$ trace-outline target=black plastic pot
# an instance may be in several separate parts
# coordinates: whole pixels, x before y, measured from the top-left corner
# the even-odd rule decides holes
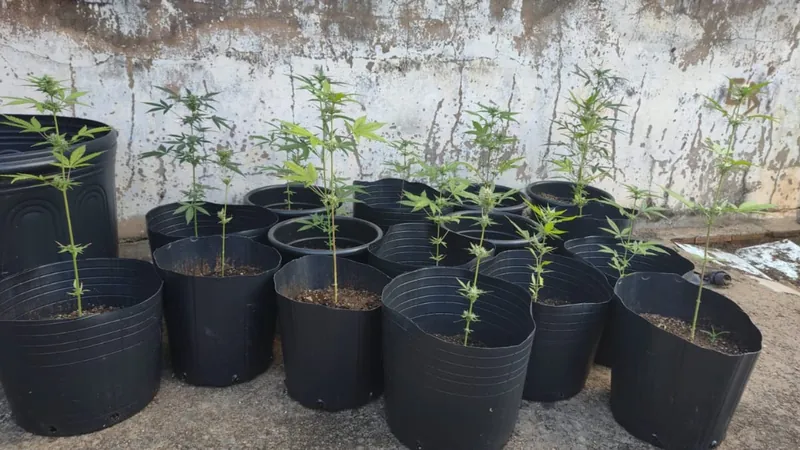
[[[525,187],[524,193],[534,204],[542,206],[550,206],[555,208],[568,210],[568,215],[577,215],[578,208],[572,202],[574,194],[575,184],[567,181],[551,180],[544,180],[531,183]],[[614,200],[613,196],[609,193],[601,189],[591,186],[586,186],[585,191],[587,192],[589,199],[598,200]],[[564,199],[558,201],[556,198]],[[589,202],[590,205],[596,202]]]
[[[530,230],[533,235],[535,232],[535,223],[530,219],[516,214],[504,213],[489,213],[495,224],[488,227],[485,234],[485,241],[494,245],[497,253],[507,250],[526,248],[528,244],[524,239],[520,237],[512,222],[521,228]],[[444,228],[451,232],[457,233],[476,242],[480,242],[481,229],[477,222],[463,217],[458,223],[452,222],[445,224]],[[451,215],[469,216],[476,217],[480,216],[480,212],[477,211],[456,212]]]
[[[567,241],[564,246],[567,253],[593,266],[605,275],[610,285],[614,287],[619,277],[618,271],[610,266],[611,255],[601,252],[601,245],[605,245],[611,248],[616,248],[621,254],[624,250],[615,238],[610,236],[592,236]],[[628,273],[643,272],[651,272],[672,273],[681,275],[694,270],[694,264],[667,246],[660,246],[667,254],[660,253],[650,256],[636,256],[630,261]],[[613,323],[613,310],[619,301],[612,301],[607,323],[598,348],[595,361],[598,364],[611,367],[613,362],[613,334],[616,327]]]
[[[45,436],[64,436],[88,433],[112,426],[138,413],[153,399],[159,387],[161,371],[161,296],[162,282],[153,266],[145,261],[122,259],[100,258],[81,260],[79,266],[81,280],[87,292],[83,297],[83,308],[101,306],[120,308],[109,312],[73,319],[48,319],[57,314],[75,311],[76,299],[68,294],[73,288],[72,262],[59,262],[18,273],[0,281],[0,355],[0,378],[15,422],[26,431]]]
[[[43,139],[36,133],[20,133],[19,129],[0,123],[0,278],[13,273],[55,262],[72,260],[68,253],[59,253],[55,242],[69,242],[62,195],[58,190],[30,181],[11,183],[11,179],[3,176],[24,173],[48,176],[57,173],[52,164],[52,147],[36,146]],[[71,178],[80,184],[69,192],[70,213],[77,243],[92,243],[83,253],[82,258],[118,257],[118,236],[116,210],[115,163],[117,132],[113,130],[90,140],[82,141],[87,153],[104,152],[92,162],[92,166],[72,171]],[[91,128],[106,126],[102,123],[80,118],[58,117],[59,131],[72,136],[84,126]],[[27,121],[35,117],[45,126],[53,126],[53,119],[49,116],[14,115]]]
[[[316,228],[300,231],[304,224],[299,222],[305,218],[296,218],[282,222],[270,229],[268,236],[269,243],[280,252],[284,264],[294,259],[308,255],[331,255],[332,253],[328,246],[328,238],[327,234]],[[337,256],[354,260],[359,262],[366,263],[368,259],[368,247],[383,238],[383,231],[377,226],[365,220],[343,216],[336,216],[335,222],[337,227],[336,241],[337,245]]]
[[[715,291],[704,289],[700,309],[700,322],[706,321],[729,334],[745,353],[738,355],[729,355],[701,347],[659,328],[639,315],[645,313],[653,313],[692,322],[698,287],[674,274],[652,273],[637,273],[621,278],[614,289],[621,302],[615,310],[615,322],[618,326],[611,386],[611,409],[616,421],[637,438],[666,449],[705,449],[715,447],[722,442],[762,347],[762,335],[744,311],[733,301]]]
[[[430,240],[437,235],[435,225],[428,223],[407,223],[392,226],[380,241],[369,246],[369,263],[391,277],[421,268],[437,265],[430,257],[435,254],[435,248]],[[447,256],[440,262],[438,266],[453,267],[470,267],[475,259],[469,252],[470,244],[472,240],[456,233],[447,232],[442,229],[446,245],[440,251]],[[483,246],[494,253],[494,245],[487,241]]]
[[[556,298],[570,303],[563,305],[549,305],[539,302],[533,304],[533,316],[537,326],[537,333],[532,348],[523,398],[534,401],[549,402],[567,399],[579,393],[583,388],[590,371],[599,340],[606,322],[609,303],[614,293],[603,274],[587,264],[572,258],[550,254],[546,259],[548,272],[544,274],[544,286],[539,293],[541,299]],[[536,263],[529,250],[512,250],[500,254],[481,265],[481,274],[511,282],[527,290],[530,285],[532,272],[530,267]]]
[[[381,307],[366,311],[339,309],[294,300],[303,290],[328,288],[333,282],[333,257],[321,255],[310,255],[291,261],[275,274],[275,289],[277,293],[283,357],[286,375],[285,383],[290,397],[307,407],[333,411],[356,408],[381,395],[383,388],[381,353]],[[389,281],[388,277],[373,267],[343,258],[337,258],[339,286],[379,294]]]
[[[181,206],[177,203],[171,203],[151,209],[146,215],[147,232],[151,254],[157,249],[169,243],[185,238],[195,236],[193,221],[187,224],[183,214],[174,214],[175,210]],[[230,237],[235,235],[249,237],[262,244],[268,243],[267,234],[270,228],[278,222],[278,215],[267,209],[250,205],[228,205],[228,215],[234,218],[226,227],[226,232]],[[198,237],[221,235],[222,228],[217,215],[224,205],[206,202],[203,206],[211,215],[198,214]]]
[[[525,202],[526,198],[524,192],[518,191],[508,198],[492,211],[495,212],[517,214],[522,215],[528,208]],[[468,203],[464,203],[460,208],[462,210],[471,210],[473,211],[481,209],[476,205]],[[513,190],[509,187],[500,185],[495,185],[495,192],[500,192],[504,193]],[[480,190],[480,185],[476,184],[472,184],[467,189],[468,192],[477,194]]]
[[[473,274],[466,269],[435,267],[421,269],[398,276],[387,285],[383,292],[383,336],[386,419],[392,432],[407,447],[414,449],[501,449],[511,436],[518,416],[535,328],[531,313],[530,294],[521,287],[492,277],[478,276],[478,286],[486,291],[474,305],[474,311],[481,321],[474,323],[472,337],[486,344],[486,348],[461,346],[440,339],[433,334],[454,335],[462,333],[464,325],[461,315],[468,307],[466,300],[458,294],[459,281],[472,281]]]
[[[199,267],[216,268],[220,262],[222,240],[221,235],[197,238],[188,238],[167,244],[153,252],[154,261],[164,280],[164,313],[166,321],[173,369],[178,377],[193,385],[212,386],[225,386],[248,381],[267,370],[272,360],[272,345],[275,333],[277,311],[274,290],[273,277],[282,262],[277,250],[241,236],[228,236],[225,241],[226,259],[234,266],[245,266],[259,270],[257,275],[207,276],[186,275]]]
[[[385,232],[390,226],[403,223],[418,222],[428,222],[427,213],[423,210],[412,212],[412,208],[398,203],[404,199],[403,192],[407,191],[413,194],[420,195],[424,190],[429,198],[435,198],[439,193],[433,188],[421,183],[392,178],[387,178],[372,182],[360,181],[355,181],[354,185],[361,187],[365,192],[356,194],[357,201],[353,207],[353,216],[370,222],[378,226]]]
[[[277,215],[280,221],[313,214],[323,214],[326,210],[319,196],[312,190],[299,183],[292,183],[288,185],[292,192],[290,205],[287,204],[287,184],[272,185],[255,189],[247,193],[244,198],[244,204],[259,206],[268,209]]]

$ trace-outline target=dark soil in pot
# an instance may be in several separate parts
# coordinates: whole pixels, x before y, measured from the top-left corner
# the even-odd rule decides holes
[[[582,390],[589,374],[599,340],[607,319],[609,302],[613,295],[612,289],[603,274],[587,264],[572,258],[555,255],[546,257],[548,271],[544,275],[544,287],[539,291],[540,301],[533,304],[533,316],[538,328],[532,348],[523,398],[536,401],[549,402],[570,398]],[[534,258],[528,250],[511,250],[500,254],[481,265],[481,273],[507,281],[526,289],[530,286]]]
[[[526,212],[528,208],[525,202],[526,198],[524,192],[518,191],[505,200],[497,207],[492,212],[517,214],[521,215]],[[468,203],[464,203],[461,207],[462,210],[479,210],[480,208],[476,205]],[[495,192],[500,192],[504,193],[513,190],[509,187],[500,185],[495,185]],[[476,184],[472,184],[467,189],[468,192],[477,194],[480,190],[480,185]]]
[[[545,180],[532,183],[526,186],[524,190],[525,195],[530,199],[532,203],[542,206],[549,206],[560,209],[564,209],[568,211],[568,215],[578,215],[578,209],[573,203],[575,184],[567,181],[553,180]],[[587,185],[585,189],[590,199],[601,200],[614,200],[613,196],[609,193],[601,189]]]
[[[187,223],[183,214],[174,214],[175,210],[181,206],[177,202],[159,206],[149,211],[146,215],[147,232],[151,253],[161,246],[185,238],[195,236],[193,222]],[[263,244],[267,243],[267,234],[270,228],[278,222],[278,217],[275,213],[260,207],[248,205],[228,205],[227,214],[234,218],[226,227],[227,234],[231,236],[235,235],[249,237]],[[198,237],[221,235],[222,228],[217,215],[224,205],[212,203],[206,203],[202,206],[208,211],[210,215],[198,214]]]
[[[223,277],[221,259],[222,236],[211,236],[198,238],[188,238],[165,245],[154,252],[154,261],[164,280],[164,313],[166,319],[173,370],[178,377],[193,385],[222,386],[248,381],[267,370],[272,360],[272,345],[275,333],[277,310],[272,278],[282,262],[279,253],[274,249],[242,236],[229,236],[225,239],[226,255],[226,269]]]
[[[153,399],[159,387],[162,361],[161,340],[162,282],[152,264],[136,260],[99,258],[79,261],[80,277],[86,291],[82,299],[85,310],[104,310],[101,314],[88,314],[76,319],[39,319],[75,311],[76,299],[68,294],[73,288],[72,262],[58,262],[19,273],[0,280],[0,361],[2,385],[15,422],[26,431],[44,436],[66,436],[88,433],[112,426],[138,413]]]
[[[275,289],[277,293],[282,347],[286,378],[286,386],[290,397],[307,407],[333,411],[356,408],[381,395],[383,388],[381,345],[381,319],[380,292],[389,281],[388,277],[373,267],[343,258],[337,258],[340,303],[334,306],[327,306],[330,302],[329,290],[333,283],[333,258],[325,255],[310,255],[293,260],[281,268],[275,275]],[[354,309],[343,309],[348,304]]]
[[[704,289],[700,309],[700,323],[708,328],[726,332],[726,339],[735,343],[739,350],[730,354],[700,346],[659,327],[642,316],[653,315],[690,323],[693,316],[698,287],[676,274],[654,273],[635,273],[619,280],[615,288],[620,304],[614,309],[616,332],[614,343],[615,358],[612,370],[611,407],[615,420],[634,436],[659,447],[670,449],[701,449],[717,447],[722,441],[762,348],[762,334],[742,309],[728,298],[712,290]]]
[[[535,233],[535,223],[530,219],[516,214],[504,213],[490,213],[490,216],[495,223],[486,229],[485,240],[494,245],[497,253],[507,250],[527,248],[527,242],[519,236],[512,222],[521,228],[530,230],[532,235]],[[467,217],[479,217],[481,212],[475,211],[452,213],[463,218],[457,223],[453,222],[445,224],[444,228],[451,232],[457,233],[472,240],[476,243],[480,241],[481,229],[477,222]]]
[[[317,228],[301,230],[304,226],[303,218],[296,218],[279,223],[268,232],[269,243],[281,253],[284,264],[294,259],[308,255],[331,255],[332,253],[328,245],[328,235]],[[337,256],[366,263],[368,259],[368,247],[383,238],[383,231],[377,226],[365,220],[344,216],[336,216],[337,234],[336,232]]]
[[[259,206],[268,209],[277,215],[280,221],[313,214],[324,214],[326,210],[316,192],[300,183],[290,183],[261,187],[248,192],[244,199],[244,204]]]
[[[354,185],[362,188],[364,192],[356,193],[355,197],[358,201],[353,206],[353,216],[373,223],[381,228],[385,232],[391,226],[402,223],[421,222],[428,222],[427,213],[423,210],[412,212],[412,207],[403,205],[399,202],[404,199],[404,191],[419,195],[426,191],[428,198],[434,198],[439,195],[438,191],[428,185],[421,183],[392,178],[387,178],[372,182],[360,181],[355,181]]]
[[[432,256],[436,254],[435,246],[431,243],[431,239],[437,236],[436,226],[430,223],[407,223],[392,226],[381,240],[369,246],[369,263],[391,277],[421,268],[437,265]],[[446,246],[440,246],[440,253],[446,256],[438,265],[448,267],[471,267],[475,257],[469,253],[471,239],[442,229]],[[494,244],[485,241],[484,247],[494,253]]]
[[[609,266],[611,255],[601,252],[601,245],[605,245],[611,248],[615,248],[621,252],[625,252],[615,238],[610,236],[592,236],[567,241],[564,246],[567,253],[593,266],[605,275],[611,286],[615,285],[619,277],[618,271]],[[666,246],[660,246],[667,254],[661,253],[649,256],[636,256],[630,261],[629,273],[642,272],[653,272],[672,273],[681,275],[694,270],[693,262],[683,257],[672,249]],[[598,347],[595,363],[611,367],[613,362],[613,348],[612,341],[615,328],[613,321],[613,311],[608,314],[608,321]],[[612,301],[611,310],[616,307],[617,301]]]
[[[460,316],[469,304],[458,293],[459,281],[471,281],[474,275],[466,269],[433,267],[402,274],[390,282],[383,291],[383,330],[385,394],[387,421],[392,432],[408,448],[437,449],[502,449],[512,434],[518,415],[535,327],[531,314],[530,297],[526,289],[493,277],[479,276],[478,287],[486,291],[474,305],[473,311],[481,320],[473,324],[472,345],[466,346],[452,338],[462,336],[464,324]]]

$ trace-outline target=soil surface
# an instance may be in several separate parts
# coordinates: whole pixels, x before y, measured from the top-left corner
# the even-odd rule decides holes
[[[54,315],[46,318],[49,319],[75,319],[79,317],[84,317],[96,315],[114,311],[120,309],[116,307],[103,305],[98,306],[94,306],[87,308],[83,308],[82,315],[83,316],[79,316],[77,310],[72,311],[68,313],[63,313]]]
[[[735,341],[735,336],[731,336],[729,332],[710,327],[702,327],[699,323],[695,335],[694,344],[704,348],[718,351],[726,354],[735,355],[743,353]],[[691,324],[680,319],[662,316],[657,314],[642,314],[641,316],[656,326],[669,332],[687,341],[691,341]]]
[[[547,298],[539,299],[539,302],[546,305],[553,306],[558,306],[567,305],[571,304],[571,302],[567,300],[561,298],[555,297],[556,298],[550,297]]]
[[[182,267],[177,267],[174,271],[187,276],[202,277],[221,277],[244,276],[252,276],[264,273],[264,270],[255,267],[244,265],[236,265],[230,260],[226,262],[224,276],[222,274],[222,266],[220,258],[218,256],[215,266],[211,267],[205,260],[201,263],[188,263]]]
[[[536,193],[536,195],[543,198],[547,200],[558,202],[564,204],[571,204],[573,203],[572,198],[567,198],[561,197],[547,193]]]
[[[334,288],[331,286],[325,289],[315,290],[305,290],[295,297],[295,301],[317,304],[335,308],[353,310],[372,310],[380,305],[380,295],[375,293],[366,291],[340,287],[338,291],[338,302],[334,300]]]
[[[464,334],[454,335],[432,334],[439,339],[449,343],[463,346],[464,342]],[[484,348],[489,347],[481,341],[474,339],[470,339],[466,345],[470,347]]]

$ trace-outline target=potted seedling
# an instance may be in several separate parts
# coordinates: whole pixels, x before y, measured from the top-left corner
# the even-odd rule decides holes
[[[631,185],[625,185],[632,208],[626,208],[612,200],[600,200],[605,204],[617,209],[618,213],[617,217],[623,217],[628,226],[622,227],[614,220],[608,217],[606,226],[599,228],[604,236],[590,236],[568,240],[564,245],[567,252],[593,266],[605,274],[611,286],[615,285],[618,279],[628,274],[636,272],[654,272],[673,273],[681,275],[694,270],[694,264],[670,248],[653,241],[637,239],[634,234],[636,226],[641,219],[651,220],[663,217],[663,209],[654,205],[655,193]],[[607,323],[597,351],[595,363],[611,367],[613,359],[613,346],[611,337],[614,329],[613,314],[609,314]]]
[[[311,214],[325,213],[325,208],[320,197],[311,188],[307,188],[300,183],[285,183],[257,188],[247,193],[245,197],[245,204],[257,205],[273,211],[282,221]],[[285,154],[285,160],[301,166],[305,166],[311,154],[311,146],[307,137],[299,136],[291,133],[279,122],[268,123],[271,129],[269,134],[252,136],[259,146],[273,149]],[[273,164],[262,167],[262,171],[270,176],[283,179],[289,174],[283,164]]]
[[[505,251],[486,263],[483,273],[515,284],[528,289],[532,303],[533,317],[539,328],[532,347],[523,397],[529,400],[549,402],[570,398],[580,392],[585,384],[605,321],[612,290],[601,273],[584,263],[572,258],[552,254],[557,249],[549,243],[559,238],[563,233],[558,227],[574,218],[565,216],[565,212],[548,206],[541,206],[527,203],[536,223],[535,231],[519,228],[517,233],[529,243],[528,249]]]
[[[489,171],[485,167],[462,163],[467,169],[475,186],[479,186],[477,192],[473,189],[467,189],[462,196],[475,209],[453,213],[458,220],[448,221],[442,225],[447,231],[456,233],[481,243],[487,241],[494,245],[497,252],[518,248],[524,248],[528,244],[517,234],[516,227],[531,230],[535,224],[529,219],[520,215],[502,211],[497,209],[519,194],[514,190],[498,189],[493,180],[507,171],[518,167],[520,158],[505,160],[494,158],[490,161],[495,164]],[[472,121],[472,127],[467,133],[475,147],[481,149],[484,153],[499,154],[509,151],[507,147],[516,142],[516,138],[509,134],[508,127],[516,113],[479,104],[480,109],[472,113],[476,119]]]
[[[561,150],[551,162],[562,180],[550,180],[535,182],[527,186],[525,191],[535,204],[551,206],[566,210],[568,215],[579,217],[564,226],[565,239],[601,234],[597,229],[605,225],[607,216],[615,220],[621,228],[628,226],[624,218],[617,216],[616,209],[593,201],[602,199],[614,200],[610,194],[591,185],[614,176],[614,165],[611,142],[615,134],[621,132],[617,127],[618,116],[625,113],[625,106],[614,99],[612,90],[622,79],[614,75],[610,69],[594,68],[589,71],[576,67],[575,74],[583,80],[587,92],[570,91],[568,101],[570,109],[552,123],[562,135],[564,140],[550,144]]]
[[[419,143],[402,139],[389,144],[400,157],[386,163],[390,173],[398,178],[385,178],[375,181],[355,181],[355,185],[361,188],[356,194],[356,202],[353,208],[354,216],[371,222],[379,226],[385,232],[393,225],[412,223],[425,223],[427,219],[425,212],[419,209],[414,209],[403,201],[407,192],[416,195],[425,195],[430,198],[436,198],[441,194],[426,183],[410,181],[414,176],[413,170],[416,166],[425,164],[419,154]]]
[[[165,116],[174,116],[181,130],[166,137],[156,150],[143,153],[140,158],[167,159],[190,167],[191,179],[189,187],[182,192],[183,200],[153,208],[146,215],[147,232],[151,253],[165,244],[189,237],[213,236],[221,234],[221,223],[216,219],[223,205],[206,202],[206,194],[209,187],[201,182],[201,174],[214,165],[214,153],[209,149],[215,145],[210,138],[215,132],[231,129],[228,120],[215,114],[216,93],[197,94],[187,88],[182,93],[163,87],[157,87],[166,97],[158,101],[145,103],[152,108],[148,112]],[[279,220],[274,213],[259,207],[244,205],[231,205],[228,210],[237,217],[237,221],[226,231],[230,233],[253,238],[265,244],[267,230]]]
[[[308,139],[312,154],[321,162],[318,169],[313,163],[302,166],[291,161],[286,161],[287,181],[301,183],[319,195],[326,209],[326,213],[283,221],[270,231],[269,237],[274,246],[292,260],[275,275],[287,391],[291,397],[305,406],[333,411],[358,407],[382,393],[380,337],[380,292],[390,278],[372,267],[346,258],[362,257],[367,246],[383,237],[380,228],[363,220],[337,215],[343,203],[351,202],[359,187],[347,184],[336,170],[341,158],[356,151],[358,142],[382,140],[376,133],[383,124],[370,121],[365,117],[349,118],[343,109],[354,101],[352,95],[338,90],[340,85],[320,71],[313,76],[298,78],[320,114],[320,125],[316,132],[295,123],[282,122],[286,132]]]
[[[70,260],[41,266],[4,278],[0,283],[0,334],[4,342],[0,355],[2,385],[16,424],[35,434],[57,436],[82,434],[108,427],[137,413],[151,401],[159,387],[161,351],[161,281],[152,265],[142,261],[111,258],[78,259],[90,245],[77,242],[71,192],[80,184],[79,180],[102,155],[87,149],[86,142],[111,131],[107,126],[74,129],[61,125],[60,113],[77,105],[86,93],[68,89],[60,82],[47,75],[28,79],[40,98],[11,98],[11,105],[27,105],[50,118],[45,123],[34,117],[4,116],[3,124],[39,138],[39,144],[50,150],[50,163],[56,173],[20,173],[4,176],[21,189],[50,189],[59,193],[60,202],[50,206],[62,212],[66,223],[66,242],[56,242],[60,253],[69,255]]]
[[[772,120],[769,116],[753,114],[748,110],[767,83],[739,85],[730,82],[728,92],[729,109],[714,99],[706,98],[710,107],[721,114],[727,123],[727,136],[723,142],[707,140],[706,145],[712,157],[712,167],[707,173],[713,181],[712,198],[707,204],[688,199],[673,191],[666,192],[705,219],[706,237],[699,287],[676,274],[637,272],[620,278],[614,290],[620,301],[614,312],[614,358],[612,372],[611,408],[617,422],[637,438],[665,448],[713,448],[721,443],[761,350],[761,333],[743,310],[727,297],[703,287],[703,278],[707,265],[710,236],[717,219],[724,214],[759,212],[771,206],[751,203],[733,204],[724,197],[722,187],[738,169],[748,167],[753,163],[735,158],[735,145],[742,129],[754,121]]]
[[[225,386],[250,380],[267,369],[272,359],[272,344],[275,333],[277,310],[272,278],[282,262],[278,251],[244,236],[229,236],[226,230],[236,224],[238,217],[229,213],[228,196],[234,175],[242,175],[230,149],[219,148],[212,160],[218,167],[224,191],[224,201],[217,215],[222,235],[184,238],[167,244],[155,250],[153,258],[165,282],[165,300],[164,305],[173,369],[177,376],[190,384],[210,386]]]

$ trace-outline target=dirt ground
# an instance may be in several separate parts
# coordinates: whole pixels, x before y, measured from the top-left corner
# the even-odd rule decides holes
[[[0,448],[19,449],[238,449],[385,449],[403,448],[387,428],[381,399],[354,411],[327,413],[307,409],[289,399],[285,391],[283,366],[279,358],[267,372],[251,382],[227,388],[198,388],[178,382],[165,367],[160,391],[153,402],[139,414],[111,428],[88,435],[70,438],[44,438],[25,433],[13,424],[5,397],[0,396]],[[763,333],[763,351],[721,448],[727,450],[754,449],[800,449],[800,347],[797,341],[800,336],[800,295],[776,291],[739,272],[731,271],[734,281],[724,292],[746,310]],[[523,402],[516,429],[507,449],[642,449],[653,448],[629,436],[613,419],[609,407],[610,370],[595,366],[584,390],[573,399],[553,404]],[[691,235],[698,230],[654,227],[652,234],[668,238]],[[133,257],[147,256],[146,243],[124,245],[124,254]],[[742,223],[733,225],[738,231]]]

